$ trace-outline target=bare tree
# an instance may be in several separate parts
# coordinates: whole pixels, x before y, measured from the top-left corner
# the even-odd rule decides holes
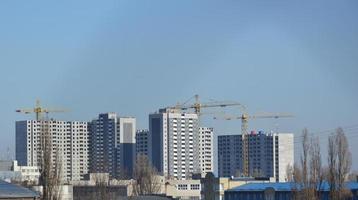
[[[109,176],[106,176],[106,173],[98,173],[94,175],[95,187],[95,195],[94,199],[102,199],[111,200],[111,197],[109,189],[110,185],[110,183]]]
[[[41,120],[41,124],[40,143],[39,159],[40,163],[40,184],[42,187],[42,199],[47,200],[56,200],[60,199],[60,191],[61,183],[62,167],[59,149],[58,149],[57,145],[52,143],[52,136],[49,128],[50,120]]]
[[[342,128],[337,128],[336,133],[329,137],[328,148],[328,162],[329,174],[328,179],[330,186],[330,197],[332,200],[337,199],[345,199],[351,195],[349,191],[345,189],[344,184],[345,180],[347,179],[349,174],[352,161],[351,154],[349,150],[349,147],[347,139]]]
[[[309,154],[310,146],[309,141],[308,130],[306,129],[304,129],[302,133],[302,149],[301,162],[302,182],[300,183],[301,193],[302,198],[309,200],[313,199],[312,198],[311,189],[309,182]]]
[[[300,166],[298,164],[294,164],[293,169],[293,184],[294,182],[292,189],[292,195],[294,200],[298,200],[302,199],[300,190],[302,186],[301,187],[302,179],[302,172]]]
[[[293,182],[294,180],[294,167],[292,165],[288,164],[286,167],[286,181],[289,182]]]
[[[134,195],[139,195],[156,194],[160,192],[161,186],[160,180],[159,180],[157,171],[155,169],[151,164],[148,159],[147,156],[141,154],[137,156],[135,165],[134,170],[134,176],[135,182],[133,187],[133,191]]]
[[[322,186],[324,178],[324,176],[322,166],[322,161],[320,149],[319,138],[317,137],[313,137],[311,138],[310,149],[310,160],[309,167],[310,175],[310,186],[313,190],[314,192],[313,196],[314,195],[313,199],[320,199],[320,193]]]
[[[358,181],[358,171],[355,171],[351,172],[348,176],[348,181]]]
[[[235,177],[242,177],[242,173],[240,169],[236,169],[235,173]]]
[[[337,158],[336,160],[337,151],[335,143],[335,137],[336,136],[332,135],[328,138],[328,180],[330,187],[330,191],[329,195],[331,200],[337,199],[336,194],[336,172]]]
[[[254,168],[252,174],[253,177],[264,177],[264,174],[262,170],[258,168]]]
[[[294,186],[294,199],[316,200],[320,199],[320,192],[323,181],[323,176],[321,156],[319,143],[319,139],[309,136],[308,130],[304,129],[302,133],[302,150],[300,166],[295,165],[293,171],[293,179],[295,183]]]

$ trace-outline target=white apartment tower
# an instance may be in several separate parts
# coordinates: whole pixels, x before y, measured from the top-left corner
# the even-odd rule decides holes
[[[58,157],[62,165],[62,176],[64,181],[75,181],[83,179],[83,176],[88,173],[88,137],[87,122],[69,121],[60,121],[56,120],[44,121],[29,120],[25,121],[16,121],[16,159],[18,162],[19,166],[40,166],[41,154],[41,136],[45,129],[47,134],[48,133],[51,140],[52,147],[52,158],[53,162],[56,162],[56,152],[58,152]]]
[[[287,181],[287,166],[293,166],[294,158],[294,150],[293,139],[294,137],[292,133],[270,133],[266,134],[260,131],[258,134],[254,133],[247,136],[248,140],[249,155],[249,176],[264,177],[275,177],[276,181],[282,182]],[[242,172],[242,135],[220,135],[218,138],[218,171],[220,177],[240,176]]]
[[[190,178],[193,173],[200,173],[199,144],[199,134],[198,115],[190,113],[183,113],[179,110],[175,109],[160,109],[159,113],[149,114],[149,120],[148,155],[154,167],[162,174],[167,177],[181,180]]]
[[[201,176],[205,178],[206,173],[211,172],[213,172],[213,167],[214,169],[213,162],[213,128],[204,127],[200,127],[199,130],[199,149]]]

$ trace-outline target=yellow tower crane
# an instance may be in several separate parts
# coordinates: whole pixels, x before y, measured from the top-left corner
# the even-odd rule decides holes
[[[207,113],[202,113],[202,108],[213,108],[217,107],[221,108],[231,106],[238,106],[244,109],[245,109],[243,105],[237,102],[227,101],[216,101],[204,103],[201,103],[199,99],[199,95],[196,94],[196,95],[192,97],[182,104],[179,103],[175,106],[168,107],[166,108],[173,109],[186,110],[193,109],[195,113],[199,116]],[[193,104],[189,104],[187,103],[193,99],[195,99],[195,101]]]
[[[271,118],[277,119],[278,118],[284,118],[295,117],[291,114],[285,113],[262,113],[253,115],[249,115],[246,111],[247,110],[240,110],[244,113],[240,116],[224,116],[223,119],[226,120],[241,120],[242,150],[242,172],[243,176],[249,176],[249,157],[248,134],[248,123],[249,119]],[[218,117],[214,117],[214,119],[219,119]]]
[[[40,100],[36,100],[36,106],[34,108],[30,109],[17,109],[16,112],[27,114],[30,114],[35,113],[37,122],[38,121],[41,120],[43,120],[42,114],[44,113],[49,114],[47,113],[52,113],[67,112],[67,110],[61,109],[55,109],[43,108],[40,103]]]

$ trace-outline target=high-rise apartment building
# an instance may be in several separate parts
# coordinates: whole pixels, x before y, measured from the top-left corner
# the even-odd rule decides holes
[[[276,133],[264,134],[262,131],[257,134],[248,134],[249,172],[249,176],[275,177],[276,180],[281,182],[286,181],[286,174],[287,166],[293,166],[294,158],[294,153],[293,134],[287,133]],[[242,135],[222,135],[218,137],[218,162],[219,176],[221,177],[240,176],[242,172]]]
[[[149,130],[137,130],[136,133],[136,154],[139,155],[139,154],[143,155],[148,156],[148,144]]]
[[[135,146],[136,141],[135,137],[136,131],[136,119],[131,117],[117,117],[117,113],[105,113],[99,115],[98,119],[93,120],[89,125],[90,141],[90,172],[95,173],[109,173],[112,178],[128,178],[132,177],[135,155],[136,151]]]
[[[200,165],[201,173],[202,177],[205,177],[206,173],[211,172],[213,172],[213,167],[214,169],[213,162],[213,128],[204,127],[200,127],[199,130],[199,147]]]
[[[41,139],[44,134],[48,134],[48,138],[50,138],[50,143],[52,146],[52,160],[55,165],[61,163],[59,166],[62,166],[62,176],[64,181],[74,181],[83,179],[84,174],[88,174],[88,135],[87,122],[69,121],[62,121],[54,120],[44,121],[29,120],[25,121],[16,121],[16,159],[18,162],[19,166],[40,166],[42,153],[41,146]],[[55,159],[57,155],[59,159]]]
[[[158,113],[150,114],[149,119],[148,155],[154,167],[162,174],[167,177],[178,179],[185,179],[190,178],[193,173],[200,173],[199,133],[198,116],[199,115],[190,113],[183,113],[179,110],[175,109],[160,109]]]

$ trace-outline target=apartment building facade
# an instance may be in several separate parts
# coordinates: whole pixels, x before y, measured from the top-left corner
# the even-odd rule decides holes
[[[88,126],[87,122],[73,121],[45,120],[28,120],[24,121],[16,121],[16,159],[18,162],[19,166],[40,166],[43,153],[41,146],[41,138],[46,135],[49,139],[51,146],[52,144],[51,153],[51,157],[53,164],[61,166],[63,180],[68,181],[81,180],[84,175],[88,173]]]
[[[99,114],[98,118],[89,123],[90,143],[90,173],[109,173],[111,178],[120,178],[124,179],[132,177],[133,168],[134,164],[136,151],[135,146],[136,141],[135,137],[136,133],[136,119],[132,117],[120,117],[115,113],[105,113]]]
[[[206,173],[213,172],[214,168],[214,164],[213,145],[213,128],[203,127],[199,127],[199,146],[200,168],[201,176],[205,178]]]
[[[144,155],[148,157],[149,143],[148,145],[149,139],[148,141],[149,134],[149,130],[137,130],[136,133],[136,154],[139,155]]]
[[[189,113],[184,113],[176,109],[160,109],[158,113],[150,114],[149,117],[149,131],[148,144],[149,148],[148,153],[150,159],[153,165],[158,171],[158,172],[166,177],[170,177],[176,179],[181,180],[190,178],[193,173],[200,173],[200,163],[199,140],[199,127],[197,114]]]
[[[294,158],[293,134],[289,133],[270,133],[266,134],[262,132],[257,133],[247,134],[248,143],[249,163],[249,176],[260,177],[275,177],[276,181],[282,182],[286,181],[286,174],[287,166],[293,166]],[[242,176],[242,135],[220,135],[218,138],[218,171],[220,177]]]

